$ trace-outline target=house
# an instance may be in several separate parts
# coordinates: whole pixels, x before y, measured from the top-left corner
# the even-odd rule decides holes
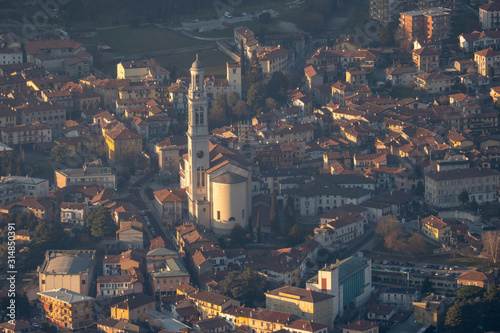
[[[415,80],[415,76],[419,70],[413,67],[397,67],[395,68],[389,68],[385,70],[386,76],[386,81],[391,83],[392,86],[399,87],[409,87],[414,85]]]
[[[60,288],[64,288],[70,291],[81,294],[88,295],[94,279],[95,257],[96,250],[48,250],[45,254],[45,260],[38,269],[39,281],[39,290],[42,292]]]
[[[285,326],[284,326],[283,330],[292,333],[327,333],[328,331],[328,325],[317,323],[316,322],[299,319],[293,321]]]
[[[440,325],[444,322],[446,311],[445,300],[446,300],[445,296],[441,296],[432,294],[423,294],[418,301],[413,302],[414,312],[414,320],[419,323],[424,323],[436,327]]]
[[[146,331],[139,326],[131,323],[125,320],[119,320],[110,318],[106,318],[100,320],[96,322],[97,328],[102,331],[109,333],[120,333],[124,332],[129,333],[142,333]]]
[[[487,48],[489,49],[485,49],[478,51],[474,52],[474,61],[476,62],[478,70],[478,74],[485,76],[491,77],[495,75],[495,72],[500,72],[500,51],[493,50],[492,48]]]
[[[0,207],[0,213],[9,214],[14,214],[31,211],[37,218],[46,220],[51,221],[55,218],[54,214],[55,210],[53,202],[48,199],[44,197],[34,196],[25,196],[21,198],[14,201],[9,202]]]
[[[346,73],[346,82],[347,82],[353,86],[368,85],[368,81],[367,76],[369,72],[365,70],[347,70]]]
[[[160,268],[160,269],[153,272],[149,273],[150,277],[150,284],[153,291],[158,295],[170,295],[175,294],[178,287],[184,283],[190,284],[190,276],[186,269],[182,263],[178,258],[169,258],[164,261],[164,268]]]
[[[17,320],[11,321],[10,320],[0,324],[0,330],[5,333],[24,333],[33,331],[36,327],[29,325],[29,323],[21,320]]]
[[[151,240],[151,249],[146,255],[146,269],[148,273],[160,271],[166,268],[166,259],[179,259],[179,255],[177,251],[165,248],[164,246],[161,246],[153,248],[153,244],[157,239],[161,239],[161,237],[157,237],[156,239]]]
[[[396,310],[393,306],[389,305],[385,305],[373,304],[367,310],[367,317],[369,320],[378,321],[376,322],[386,323],[390,321],[392,317],[396,312]]]
[[[97,277],[97,298],[110,297],[121,295],[135,294],[139,294],[143,293],[144,278],[140,272],[135,269],[128,270],[132,274],[120,275],[105,275]]]
[[[40,302],[42,303],[44,314],[49,323],[61,329],[78,330],[93,324],[93,308],[94,298],[64,288],[59,288],[38,292]]]
[[[489,48],[496,50],[500,49],[500,32],[496,29],[491,29],[493,30],[476,31],[466,34],[461,34],[459,37],[459,42],[460,48],[466,52],[473,52]]]
[[[46,179],[23,176],[2,176],[0,180],[0,188],[2,188],[4,184],[14,184],[18,185],[20,190],[23,195],[36,196],[44,197],[49,194],[49,181]],[[3,204],[1,197],[3,197],[0,193],[0,204]]]
[[[118,255],[105,255],[103,259],[103,275],[119,275],[124,274],[131,269],[141,270],[142,264],[142,254],[140,251],[134,250],[129,250]]]
[[[328,248],[334,248],[337,244],[337,246],[355,239],[364,234],[364,225],[367,223],[365,217],[355,213],[354,214],[342,217],[334,217],[334,219],[328,221],[328,218],[333,211],[330,211],[321,216],[322,223],[320,227],[314,229],[314,239],[322,246]]]
[[[494,274],[490,273],[480,272],[482,271],[471,270],[473,271],[467,271],[463,273],[457,277],[457,286],[458,288],[466,286],[477,286],[486,289],[490,289],[488,288],[496,283],[496,278]]]
[[[197,309],[200,313],[203,318],[210,318],[219,317],[222,311],[232,306],[240,306],[240,302],[219,294],[207,291],[200,291],[198,292],[187,294],[187,298],[193,300]]]
[[[156,302],[154,297],[143,294],[132,294],[127,296],[118,297],[116,302],[112,302],[110,306],[111,312],[111,318],[118,320],[127,320],[131,322],[136,322],[148,316],[149,312],[156,310]]]
[[[209,318],[198,321],[194,324],[194,328],[199,332],[209,333],[230,332],[231,325],[225,320],[222,318],[217,318]]]
[[[56,40],[27,41],[24,46],[27,54],[27,62],[33,63],[37,65],[42,66],[49,71],[56,72],[63,70],[64,61],[73,58],[80,58],[89,62],[92,67],[93,58],[91,54],[87,53],[85,47],[79,42],[69,39],[59,39]]]
[[[142,152],[142,136],[131,131],[125,128],[121,129],[117,129],[106,131],[104,132],[104,136],[108,150],[108,158],[114,162],[122,161]]]
[[[143,232],[142,228],[131,225],[116,231],[116,237],[120,250],[127,250],[134,249],[143,250],[144,246]]]
[[[334,309],[334,296],[329,294],[296,287],[287,286],[269,291],[265,293],[266,297],[266,309],[271,310],[285,312],[292,314],[296,314],[299,318],[312,321],[321,324],[326,325],[330,328],[333,328],[333,322],[336,316]]]
[[[372,321],[361,319],[358,320],[343,326],[342,329],[342,333],[377,333],[379,332],[379,328],[378,324]]]
[[[413,306],[413,302],[417,300],[418,294],[419,294],[417,288],[395,287],[390,287],[380,292],[379,300],[382,304],[394,306],[396,309],[400,309],[405,311],[410,310]]]
[[[69,223],[75,225],[84,226],[86,217],[87,210],[87,206],[85,203],[63,202],[60,206],[60,214],[62,223]]]
[[[370,298],[373,291],[372,284],[372,279],[371,260],[364,261],[356,257],[350,257],[325,267],[319,270],[317,275],[313,277],[306,282],[306,288],[313,291],[329,294],[333,296],[333,308],[332,317],[335,318],[338,314],[342,315],[346,305],[353,303],[355,307],[365,304]]]
[[[162,189],[164,190],[155,191],[154,194],[155,201],[154,202],[155,207],[158,213],[161,218],[161,222],[167,226],[171,227],[179,223],[187,214],[187,197],[185,189],[174,189],[170,190],[166,189]]]
[[[440,59],[439,52],[428,47],[423,47],[412,51],[412,59],[416,66],[418,70],[426,71],[426,73],[439,68],[439,61]]]
[[[279,332],[291,332],[285,329],[285,326],[293,323],[298,320],[298,316],[293,314],[282,311],[277,311],[264,308],[259,308],[255,309],[237,306],[233,306],[226,309],[221,313],[221,317],[230,323],[235,330],[239,328],[245,329],[246,328],[256,332],[268,333]],[[306,321],[300,320],[301,324]]]
[[[430,73],[418,75],[415,76],[415,82],[418,89],[426,90],[428,93],[435,94],[446,92],[449,92],[454,82],[451,77],[445,74],[439,72],[434,73]]]
[[[1,138],[2,142],[10,146],[22,145],[26,145],[30,144],[34,147],[40,143],[47,143],[52,141],[52,128],[50,125],[42,123],[37,121],[27,124],[23,124],[15,126],[11,126],[5,127],[1,129]]]
[[[451,228],[446,222],[432,215],[428,217],[421,220],[422,226],[422,230],[424,234],[434,240],[447,244],[449,244],[451,240]]]
[[[14,239],[19,241],[22,242],[30,242],[31,240],[31,236],[29,230],[25,229],[20,229],[22,230],[16,230],[15,237]]]

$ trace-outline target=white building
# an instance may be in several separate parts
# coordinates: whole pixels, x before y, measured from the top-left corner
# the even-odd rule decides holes
[[[239,153],[218,145],[214,145],[209,142],[208,121],[208,101],[204,87],[204,67],[200,61],[196,60],[191,67],[191,82],[188,93],[188,152],[181,162],[181,188],[187,188],[189,215],[191,220],[213,230],[217,233],[222,234],[229,233],[236,224],[246,227],[251,216],[251,163]]]
[[[0,48],[0,65],[4,65],[22,63],[23,61],[23,53],[21,49],[17,48]]]
[[[8,183],[13,182],[17,184],[20,184],[22,189],[23,189],[24,195],[37,196],[43,197],[49,194],[49,182],[47,179],[35,178],[31,177],[13,176],[2,176],[1,179],[1,183]]]
[[[479,7],[479,21],[481,25],[483,30],[490,29],[494,29],[500,27],[500,4],[495,2],[490,2],[486,4]]]
[[[365,261],[355,257],[350,257],[341,261],[337,261],[337,263],[326,266],[318,271],[318,275],[306,282],[306,289],[333,295],[334,297],[333,318],[335,319],[337,315],[342,315],[345,307],[352,303],[356,307],[363,305],[370,299],[373,290],[372,283],[372,279],[371,260]]]

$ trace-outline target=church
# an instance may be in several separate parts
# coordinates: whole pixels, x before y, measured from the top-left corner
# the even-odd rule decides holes
[[[208,120],[208,100],[204,85],[204,66],[197,58],[190,68],[191,80],[188,92],[188,128],[187,132],[188,144],[188,153],[183,156],[180,163],[180,187],[186,189],[189,209],[189,219],[210,229],[217,234],[229,234],[237,223],[246,229],[251,217],[251,163],[242,155],[235,151],[217,144],[213,144],[209,139]]]

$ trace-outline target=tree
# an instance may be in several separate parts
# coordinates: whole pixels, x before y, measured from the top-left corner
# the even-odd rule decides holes
[[[287,242],[289,246],[294,246],[300,244],[304,242],[304,235],[301,231],[297,224],[295,224],[290,230],[287,236]]]
[[[414,232],[408,239],[406,244],[407,244],[406,248],[408,248],[408,252],[412,254],[425,254],[426,252],[426,244],[423,235],[417,232]]]
[[[454,306],[450,307],[446,314],[445,321],[445,326],[454,331],[460,329],[463,323],[463,318],[462,308],[457,305],[452,305]]]
[[[270,214],[269,219],[272,231],[275,233],[279,233],[280,231],[280,223],[278,214],[276,193],[274,194],[272,198],[270,210]]]
[[[287,98],[287,91],[290,87],[289,82],[287,76],[280,72],[274,72],[271,77],[267,85],[267,96],[271,97],[281,102],[285,102]]]
[[[470,210],[474,213],[478,212],[479,206],[476,200],[472,200],[470,203]]]
[[[488,67],[488,73],[487,71],[488,77],[493,78],[495,75],[495,69],[491,66]]]
[[[275,99],[270,97],[267,97],[265,101],[266,108],[270,110],[271,111],[276,109],[277,105],[277,103]]]
[[[253,84],[247,92],[247,104],[255,113],[260,108],[264,107],[265,95],[265,90],[264,86],[261,81]]]
[[[480,287],[476,286],[466,286],[459,289],[458,290],[456,294],[456,299],[458,302],[472,299],[481,298],[482,298],[484,293],[484,289]]]
[[[260,211],[257,212],[256,225],[256,243],[260,243],[262,240],[262,234],[260,220]]]
[[[464,190],[459,194],[458,198],[463,204],[464,205],[469,201],[469,197],[468,193],[466,189],[462,189]]]
[[[238,100],[232,108],[232,112],[235,117],[239,119],[245,118],[248,112],[247,105],[242,99]]]
[[[265,299],[264,291],[266,290],[266,282],[259,274],[259,273],[251,269],[248,269],[244,271],[233,271],[228,274],[225,279],[218,284],[218,290],[221,294],[238,300],[248,307],[254,307],[254,302],[259,302]]]
[[[33,232],[38,224],[38,219],[32,211],[28,211],[30,212],[23,212],[16,216],[16,229],[20,230],[21,229],[26,229]]]
[[[251,61],[247,76],[249,83],[252,85],[256,83],[261,82],[263,78],[262,72],[262,68],[259,61],[256,51],[257,50],[253,50],[251,56]]]
[[[87,215],[86,221],[86,225],[90,230],[92,236],[96,238],[113,237],[117,229],[117,227],[111,216],[110,211],[105,207],[100,207],[100,208],[89,211]]]
[[[287,201],[285,208],[285,224],[287,228],[287,229],[291,229],[292,226],[295,225],[296,221],[296,215],[295,210],[294,199],[292,196],[288,196]]]
[[[244,75],[246,74],[246,59],[245,50],[243,42],[243,40],[241,40],[240,43],[240,56],[241,70],[241,74]]]
[[[227,105],[231,108],[233,108],[236,104],[241,98],[237,91],[231,91],[227,96]]]
[[[378,39],[379,43],[384,46],[386,46],[392,44],[392,36],[390,32],[389,25],[390,24],[385,24],[380,31],[380,33]]]
[[[491,260],[495,264],[497,264],[499,260],[500,248],[500,232],[496,231],[489,231],[482,235],[483,250],[487,258]]]
[[[240,246],[248,242],[248,237],[247,239],[246,233],[244,229],[241,225],[237,223],[234,226],[230,233],[231,243],[231,245],[236,246]]]
[[[48,222],[45,220],[40,220],[33,233],[34,243],[43,246],[47,245],[51,242],[54,229],[52,224]]]
[[[434,289],[431,281],[428,275],[427,274],[422,282],[422,283],[420,291],[422,293],[433,293],[434,291]]]
[[[392,214],[380,219],[375,230],[375,232],[379,235],[383,237],[385,237],[395,231],[398,235],[400,231],[400,225],[398,221],[397,216],[393,214]]]
[[[498,310],[500,307],[500,286],[496,285],[491,285],[484,295],[483,300],[484,304],[483,308],[484,324],[485,331],[496,331],[500,330],[500,313]]]
[[[71,155],[71,151],[66,144],[56,144],[52,149],[50,153],[50,157],[58,163],[64,163],[67,157]]]

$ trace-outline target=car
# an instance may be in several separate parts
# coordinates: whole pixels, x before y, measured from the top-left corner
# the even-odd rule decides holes
[[[444,267],[443,266],[439,266],[439,269],[442,270],[443,270]]]
[[[388,260],[384,260],[382,263],[385,265],[389,264],[389,261]]]
[[[225,22],[223,22],[222,25],[224,27],[229,27],[230,26],[229,23]]]
[[[240,15],[245,16],[249,15],[245,12],[244,12]]]
[[[423,267],[426,268],[429,266],[426,264],[424,264]]]

